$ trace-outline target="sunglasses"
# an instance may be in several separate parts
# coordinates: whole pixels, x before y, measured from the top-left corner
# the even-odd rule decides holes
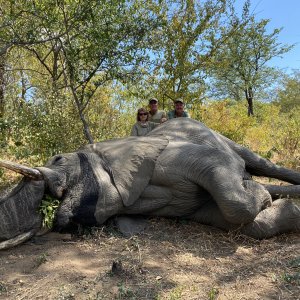
[[[139,113],[139,116],[144,116],[142,115],[146,116],[149,114],[147,113]]]

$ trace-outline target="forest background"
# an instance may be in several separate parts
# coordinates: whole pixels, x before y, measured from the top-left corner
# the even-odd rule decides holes
[[[267,19],[258,19],[251,9],[251,1],[245,1],[242,12],[236,12],[234,0],[210,0],[204,1],[182,0],[109,0],[76,1],[72,0],[27,0],[0,0],[0,158],[13,160],[32,166],[42,165],[54,154],[73,151],[85,144],[112,138],[128,136],[135,119],[137,107],[147,106],[149,97],[159,98],[160,109],[172,110],[174,98],[183,98],[192,118],[202,121],[208,126],[240,144],[245,145],[261,155],[279,164],[299,170],[300,166],[299,144],[300,140],[300,71],[286,72],[267,64],[272,58],[282,56],[294,47],[278,42],[279,28],[269,29]],[[0,169],[0,185],[6,185],[11,179]]]

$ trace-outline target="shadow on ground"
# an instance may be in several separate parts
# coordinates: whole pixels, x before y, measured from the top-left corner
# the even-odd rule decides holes
[[[154,218],[150,220],[150,225],[142,235],[127,239],[118,235],[112,228],[94,228],[82,231],[80,235],[52,233],[36,238],[18,247],[0,252],[0,299],[190,299],[298,299],[300,290],[300,278],[299,235],[284,235],[267,240],[258,241],[242,236],[228,234],[213,228],[196,223]]]

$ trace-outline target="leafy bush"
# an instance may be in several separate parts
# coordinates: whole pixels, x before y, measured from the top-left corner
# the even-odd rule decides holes
[[[46,196],[41,202],[39,209],[39,211],[42,215],[43,219],[43,224],[42,222],[43,227],[48,228],[52,228],[56,210],[59,206],[59,200],[53,198],[48,195],[46,195]]]
[[[293,168],[300,170],[300,108],[295,108],[288,113],[281,114],[277,124],[276,123],[272,132],[274,147],[275,150],[278,155],[278,163]]]
[[[281,113],[280,106],[271,103],[256,103],[256,115],[253,117],[248,117],[245,113],[245,103],[226,100],[224,101],[213,101],[203,105],[195,106],[191,112],[193,117],[203,122],[209,127],[240,144],[245,146],[264,157],[284,166],[296,169],[300,169],[300,155],[299,151],[300,139],[300,108],[295,108],[288,113]]]

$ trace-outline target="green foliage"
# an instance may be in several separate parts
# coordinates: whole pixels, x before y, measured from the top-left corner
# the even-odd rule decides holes
[[[232,10],[231,1],[208,0],[203,3],[192,1],[101,1],[80,2],[71,0],[55,2],[48,0],[34,1],[2,0],[0,19],[3,25],[0,30],[1,60],[10,71],[0,75],[0,80],[4,79],[5,95],[1,98],[0,139],[0,158],[11,159],[31,165],[42,165],[54,154],[73,151],[92,140],[96,142],[111,138],[127,136],[135,119],[135,112],[138,107],[147,105],[147,99],[151,96],[159,97],[161,108],[172,109],[172,98],[183,96],[188,104],[192,117],[201,120],[207,125],[239,143],[249,147],[266,157],[296,168],[299,164],[299,112],[298,108],[299,74],[287,79],[282,90],[278,95],[278,106],[257,103],[257,112],[255,118],[246,118],[245,105],[230,100],[204,103],[204,94],[208,87],[206,76],[213,75],[224,83],[217,86],[224,95],[224,88],[235,99],[231,89],[244,91],[245,85],[255,88],[269,82],[267,78],[274,77],[270,69],[263,68],[266,61],[289,50],[289,47],[277,43],[278,28],[270,33],[266,32],[267,20],[256,20],[250,13],[248,0],[241,18]],[[1,184],[7,180],[5,173],[0,170]]]
[[[55,2],[47,0],[25,2],[4,0],[1,6],[5,11],[0,17],[1,23],[8,25],[0,28],[0,50],[5,49],[6,64],[11,65],[15,96],[20,97],[17,102],[24,104],[30,100],[36,101],[38,97],[49,104],[49,111],[44,112],[45,116],[52,112],[57,100],[61,97],[70,99],[78,120],[82,123],[84,137],[90,142],[94,141],[87,114],[88,107],[98,89],[112,80],[134,80],[140,73],[140,69],[148,60],[148,49],[152,47],[151,39],[152,31],[161,26],[162,21],[159,16],[160,5],[152,1],[135,0],[131,1],[99,1],[93,0],[88,2],[80,1],[63,1]],[[56,115],[59,124],[51,124],[55,131],[57,125],[61,128],[67,129],[63,121],[64,115],[61,113]],[[5,111],[12,99],[5,99]],[[56,148],[52,145],[48,148]]]
[[[296,258],[290,261],[289,261],[288,265],[293,268],[300,268],[300,256]]]
[[[178,300],[182,299],[184,287],[180,285],[178,286],[177,286],[171,290],[169,294],[169,298],[167,299],[172,300]]]
[[[47,258],[48,254],[47,253],[43,253],[39,255],[36,259],[36,266],[35,266],[36,268],[43,264],[47,262]]]
[[[2,282],[0,282],[0,295],[4,292],[8,291],[7,290],[6,285]]]
[[[236,100],[246,99],[248,103],[248,111],[249,115],[253,115],[252,108],[252,104],[257,90],[265,90],[272,86],[275,80],[278,76],[278,72],[274,68],[266,67],[266,62],[270,61],[273,57],[278,57],[292,49],[292,46],[287,45],[283,45],[277,41],[281,29],[275,28],[270,34],[268,27],[270,20],[267,19],[257,20],[255,15],[250,13],[250,1],[245,1],[243,12],[241,17],[237,16],[233,17],[231,26],[236,29],[234,34],[230,36],[219,48],[215,56],[216,63],[211,70],[211,75],[215,80],[214,85],[217,92],[213,92],[216,96],[220,95],[230,97]]]
[[[39,208],[39,212],[42,214],[43,218],[43,227],[51,229],[53,227],[53,223],[56,209],[59,207],[59,200],[53,198],[48,195],[47,194],[43,200],[42,200]]]
[[[205,82],[206,70],[210,64],[216,50],[223,41],[231,34],[229,30],[222,28],[223,24],[228,18],[228,11],[230,8],[230,1],[209,0],[204,3],[201,1],[174,1],[172,5],[168,4],[163,12],[166,23],[153,39],[156,44],[156,54],[155,68],[151,72],[148,78],[149,86],[150,90],[156,87],[156,94],[158,98],[168,97],[169,99],[184,98],[186,103],[190,103],[199,102],[205,91]]]
[[[243,143],[247,130],[255,123],[255,119],[247,117],[243,112],[244,106],[241,102],[231,102],[228,100],[223,101],[217,101],[209,102],[208,104],[199,106],[194,106],[192,113],[193,117],[202,121],[209,127],[221,133],[227,137],[239,143]],[[196,113],[194,112],[196,107]]]
[[[208,294],[208,298],[209,300],[213,300],[217,299],[217,297],[219,293],[219,292],[218,288],[213,287],[213,289],[212,287]]]
[[[282,278],[285,282],[289,283],[300,284],[300,272],[298,272],[294,274],[290,274],[284,273],[282,276]]]
[[[248,118],[244,112],[245,108],[244,103],[226,100],[224,101],[213,101],[203,105],[194,105],[191,111],[192,117],[203,122],[209,127],[217,131],[236,142],[249,148],[267,159],[272,159],[277,163],[291,168],[298,169],[300,165],[300,109],[296,108],[287,113],[280,113],[280,106],[273,104],[263,103],[257,102],[257,113],[255,117]]]
[[[295,71],[294,74],[285,77],[283,81],[283,87],[279,90],[276,101],[280,106],[282,112],[288,112],[292,110],[300,107],[300,71]]]
[[[2,146],[0,150],[0,155],[7,158],[11,156],[20,161],[26,158],[26,163],[33,165],[43,165],[47,159],[55,154],[60,153],[70,152],[75,150],[86,144],[86,140],[82,128],[81,122],[70,98],[65,95],[65,97],[44,100],[41,96],[33,102],[25,103],[22,108],[15,111],[7,111],[5,118],[1,119],[2,129],[0,139]],[[96,141],[98,141],[109,138],[120,137],[127,135],[133,123],[132,115],[121,115],[118,109],[118,103],[111,100],[112,90],[108,85],[107,87],[99,88],[92,98],[90,104],[86,109],[86,116],[90,125],[90,129]]]
[[[121,283],[118,283],[118,292],[117,299],[135,299],[133,290],[131,288],[127,287],[126,286],[123,282],[119,282]]]
[[[274,128],[272,133],[274,144],[274,148],[277,154],[279,159],[278,163],[288,166],[296,168],[300,168],[300,151],[299,153],[300,145],[300,107],[292,109],[289,113],[282,113],[278,119],[278,123],[274,124]]]

